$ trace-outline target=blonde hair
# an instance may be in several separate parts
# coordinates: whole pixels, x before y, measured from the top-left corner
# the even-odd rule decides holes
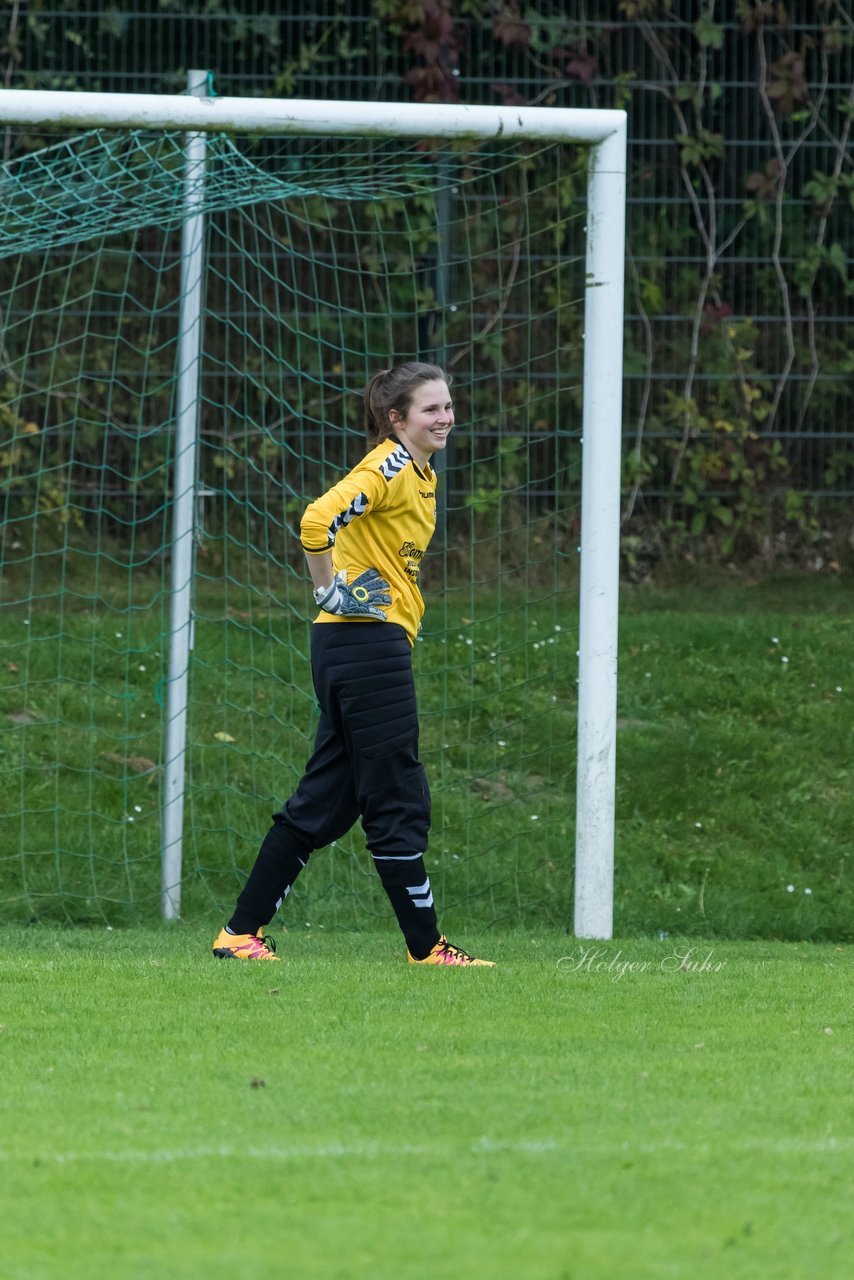
[[[389,418],[390,411],[395,410],[400,416],[405,418],[411,406],[417,386],[422,383],[437,380],[450,384],[450,376],[438,365],[413,360],[379,372],[371,378],[364,391],[365,425],[369,440],[376,445],[394,432],[394,425]]]

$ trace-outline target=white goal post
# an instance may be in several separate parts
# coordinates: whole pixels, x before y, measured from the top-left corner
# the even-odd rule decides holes
[[[581,513],[576,831],[574,933],[580,938],[609,939],[613,931],[613,874],[615,823],[617,654],[623,341],[626,146],[627,124],[624,111],[608,110],[296,100],[269,100],[194,95],[159,95],[0,89],[0,124],[78,129],[132,129],[187,132],[189,149],[205,133],[230,134],[564,141],[589,148],[583,375],[583,454]],[[167,770],[182,795],[184,736],[180,699],[172,692],[187,675],[190,618],[175,620],[173,599],[173,628],[183,626],[188,650],[170,672],[170,708]],[[180,838],[164,832],[164,887],[164,915],[177,916],[177,886],[180,881]],[[194,480],[189,453],[177,448],[175,503],[192,517]],[[193,403],[186,395],[180,412],[192,434]],[[190,339],[182,364],[198,359]],[[192,542],[176,523],[175,544]],[[197,216],[187,205],[186,222]]]

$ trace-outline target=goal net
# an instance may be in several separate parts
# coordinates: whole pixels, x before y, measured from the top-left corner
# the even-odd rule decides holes
[[[360,392],[373,372],[401,359],[434,359],[450,372],[458,424],[440,473],[439,526],[421,575],[428,610],[415,654],[423,750],[435,804],[428,866],[444,920],[463,910],[467,922],[568,923],[572,893],[578,711],[578,612],[588,168],[585,151],[565,140],[277,135],[247,128],[201,134],[158,128],[96,128],[61,137],[48,119],[8,129],[0,236],[0,480],[3,503],[0,628],[4,767],[0,779],[0,905],[9,918],[115,923],[167,913],[207,919],[232,904],[275,809],[290,795],[310,751],[317,716],[307,659],[312,604],[297,533],[301,510],[365,453]],[[388,914],[359,829],[313,861],[282,916],[289,928],[361,927]]]

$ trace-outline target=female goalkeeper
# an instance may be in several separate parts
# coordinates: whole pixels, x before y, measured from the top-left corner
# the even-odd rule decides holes
[[[411,662],[412,649],[424,609],[418,583],[421,562],[436,524],[436,476],[429,463],[433,454],[444,449],[455,419],[446,374],[436,365],[410,362],[376,374],[365,390],[366,427],[374,447],[344,479],[306,509],[301,522],[301,539],[320,612],[311,631],[312,680],[321,712],[314,751],[294,794],[276,815],[230,919],[213,943],[213,954],[222,958],[276,960],[263,933],[313,852],[343,836],[360,816],[369,849],[404,936],[411,964],[486,965],[440,936],[429,878],[424,863],[430,820],[430,795],[425,771],[417,756],[419,731]]]

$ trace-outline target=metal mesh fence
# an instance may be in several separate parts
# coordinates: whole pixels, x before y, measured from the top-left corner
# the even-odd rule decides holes
[[[794,487],[820,501],[854,495],[854,445],[849,428],[854,366],[846,336],[852,290],[849,251],[854,190],[849,137],[854,107],[854,24],[848,3],[823,0],[802,21],[789,18],[781,5],[692,6],[689,19],[664,1],[529,6],[520,0],[405,5],[394,0],[320,0],[271,15],[263,0],[229,3],[138,0],[131,9],[82,4],[0,9],[1,71],[7,86],[159,92],[180,90],[189,66],[211,67],[220,94],[399,100],[424,99],[582,106],[626,106],[630,122],[629,249],[625,431],[627,516],[662,505],[682,510],[695,528],[755,487],[786,496]],[[712,495],[718,506],[691,506],[698,492]]]

